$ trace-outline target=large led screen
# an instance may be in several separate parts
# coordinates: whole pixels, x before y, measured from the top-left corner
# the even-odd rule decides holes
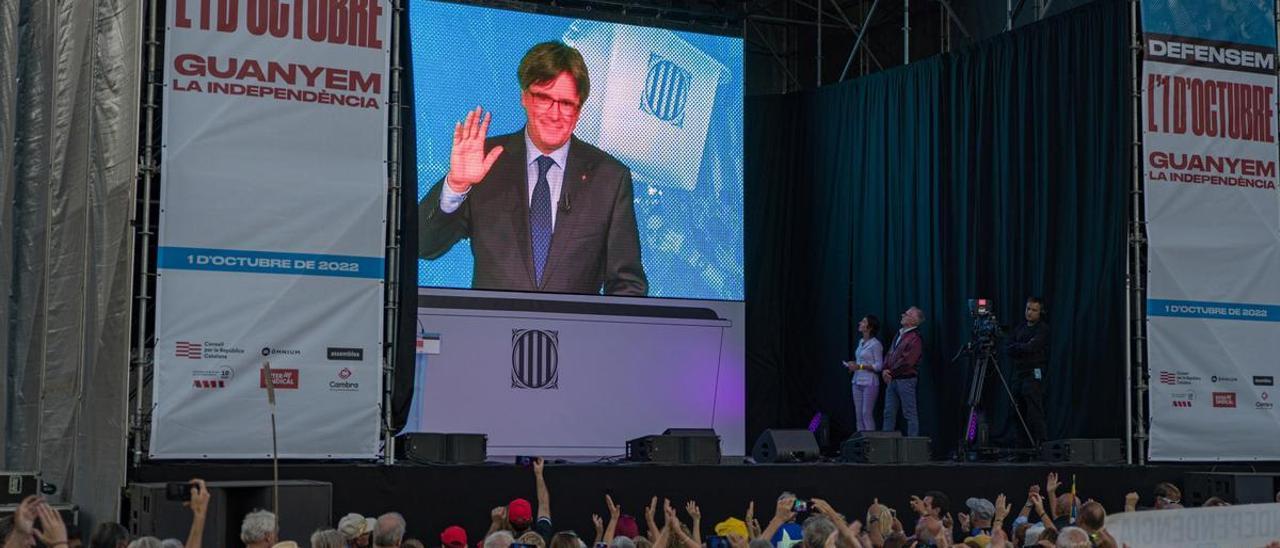
[[[742,39],[738,38],[431,1],[409,3],[411,64],[419,206],[419,286],[743,301]]]

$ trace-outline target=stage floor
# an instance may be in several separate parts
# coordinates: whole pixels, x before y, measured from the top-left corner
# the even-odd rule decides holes
[[[1125,493],[1136,490],[1143,496],[1142,504],[1150,504],[1152,486],[1165,480],[1181,486],[1187,472],[1228,471],[1280,472],[1280,464],[1238,465],[1074,465],[1043,463],[982,464],[941,462],[915,465],[815,464],[777,464],[759,465],[547,464],[545,475],[551,492],[552,515],[557,530],[572,529],[589,539],[593,534],[592,513],[608,516],[603,497],[610,493],[623,509],[643,522],[644,508],[651,496],[670,498],[674,504],[696,499],[703,513],[702,533],[709,534],[714,524],[730,516],[742,517],[749,501],[755,501],[756,517],[766,524],[778,494],[787,490],[803,498],[824,498],[846,516],[861,518],[875,497],[907,516],[909,496],[939,489],[951,498],[952,512],[964,511],[964,500],[969,497],[994,498],[1004,492],[1015,508],[1024,503],[1029,486],[1038,482],[1043,487],[1048,472],[1056,471],[1068,490],[1074,477],[1082,498],[1099,500],[1111,512],[1121,510]],[[394,465],[354,463],[282,463],[280,479],[308,479],[333,483],[333,520],[352,511],[368,516],[395,510],[407,517],[409,535],[434,545],[442,528],[462,524],[473,543],[487,530],[489,510],[519,496],[536,502],[532,470],[508,464],[460,465]],[[211,480],[271,480],[271,463],[230,463],[184,462],[147,464],[130,472],[130,482],[176,481],[196,477]]]

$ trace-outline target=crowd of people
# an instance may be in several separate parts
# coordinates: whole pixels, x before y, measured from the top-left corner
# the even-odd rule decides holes
[[[742,515],[726,516],[705,531],[703,515],[695,500],[679,504],[652,496],[641,517],[624,514],[609,494],[604,497],[605,516],[593,515],[594,535],[581,535],[571,530],[558,530],[552,520],[550,498],[541,458],[532,463],[536,487],[536,505],[520,497],[490,511],[490,527],[473,543],[478,548],[755,548],[801,548],[1008,547],[1080,548],[1121,546],[1107,530],[1107,508],[1066,489],[1055,472],[1049,474],[1044,485],[1030,485],[1022,505],[1015,507],[1013,498],[1001,493],[995,500],[973,497],[956,506],[944,492],[931,491],[909,496],[911,515],[901,516],[877,499],[864,511],[846,515],[821,498],[804,499],[782,492],[766,521],[756,514],[754,503],[748,502]],[[191,480],[191,525],[186,541],[148,537],[133,538],[120,523],[100,523],[87,541],[65,524],[57,512],[39,497],[26,498],[13,516],[0,522],[5,548],[48,547],[139,548],[201,548],[211,493],[203,480]],[[316,530],[306,539],[279,539],[276,514],[256,509],[241,520],[239,541],[248,548],[426,548],[469,548],[473,537],[457,524],[442,529],[437,538],[426,541],[407,537],[408,524],[402,515],[391,511],[375,518],[347,513],[333,527]],[[1123,511],[1183,509],[1180,488],[1165,482],[1154,487],[1149,507],[1135,491],[1126,496]],[[1216,496],[1206,501],[1203,506],[1230,505]],[[1266,548],[1280,548],[1278,541]]]

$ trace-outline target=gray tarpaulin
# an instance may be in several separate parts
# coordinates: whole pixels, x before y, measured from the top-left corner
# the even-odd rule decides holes
[[[3,469],[39,471],[60,490],[54,498],[79,504],[89,521],[116,520],[126,467],[127,392],[132,275],[132,214],[137,163],[142,2],[135,0],[0,0],[0,286],[5,290],[0,312],[0,354],[3,358],[4,405],[0,412],[4,432]]]

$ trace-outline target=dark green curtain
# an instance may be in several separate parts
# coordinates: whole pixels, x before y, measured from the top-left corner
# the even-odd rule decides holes
[[[747,105],[748,439],[768,427],[800,427],[819,409],[830,416],[835,441],[854,430],[848,373],[838,366],[857,343],[853,328],[864,314],[877,314],[885,325],[880,337],[888,345],[902,310],[914,304],[926,311],[926,353],[919,393],[923,434],[933,436],[939,456],[955,445],[964,418],[968,363],[950,359],[969,337],[968,297],[994,298],[1002,324],[1021,322],[1023,299],[1032,294],[1046,298],[1053,338],[1051,370],[1046,383],[1051,438],[1122,435],[1123,309],[1125,196],[1128,168],[1128,9],[1122,1],[1104,0],[960,51],[808,93],[750,100]],[[995,385],[994,434],[1013,435],[1002,389]]]
[[[747,265],[749,440],[765,428],[804,425],[817,409],[830,414],[835,432],[847,432],[853,424],[848,374],[839,364],[851,353],[851,333],[858,320],[849,315],[854,306],[876,314],[914,298],[916,283],[909,288],[886,282],[903,277],[902,267],[932,272],[939,263],[935,238],[922,230],[886,225],[887,216],[907,215],[928,223],[929,211],[936,206],[941,90],[941,62],[935,58],[796,97],[771,97],[754,100],[747,109]],[[899,261],[891,267],[886,259],[892,255]]]

